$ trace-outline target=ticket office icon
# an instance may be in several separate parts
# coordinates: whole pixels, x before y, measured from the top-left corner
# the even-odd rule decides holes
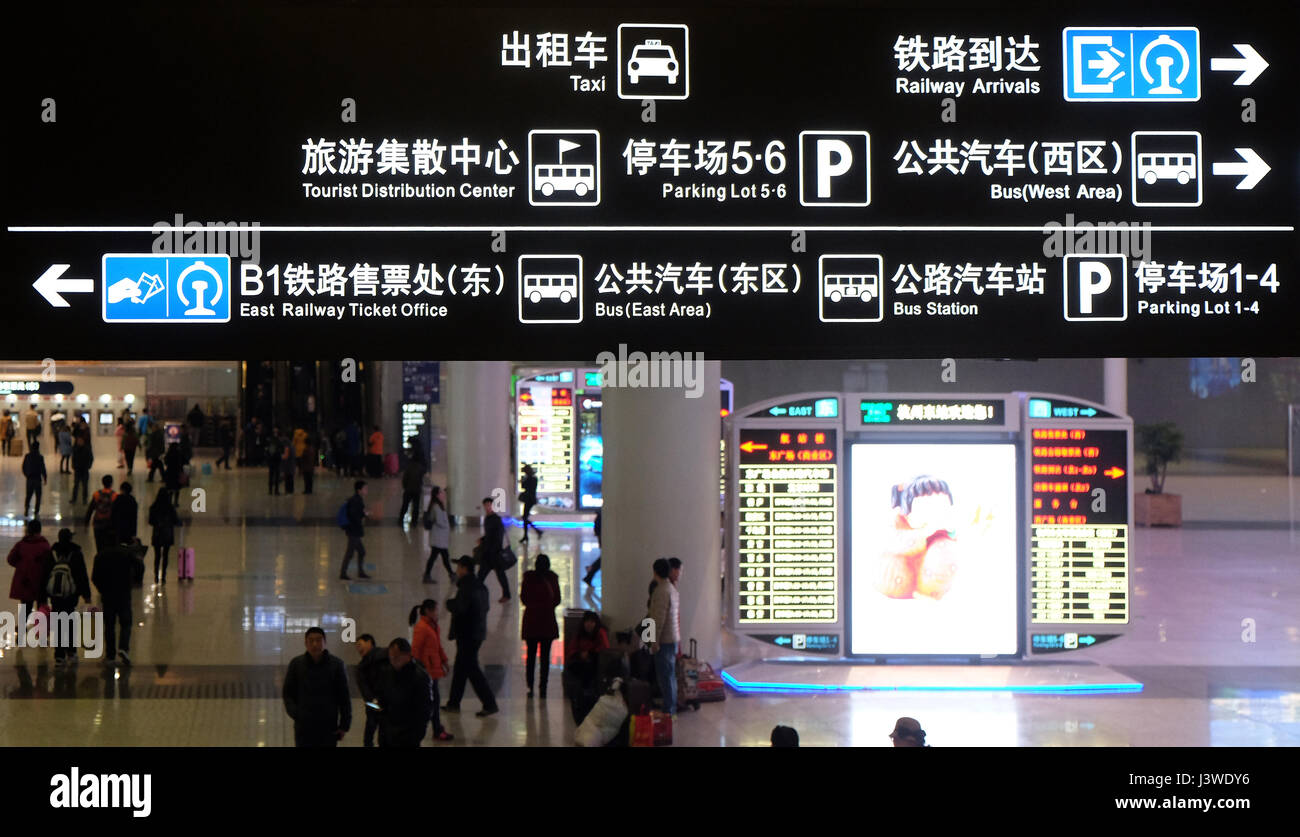
[[[105,254],[102,259],[102,320],[112,323],[184,323],[229,322],[231,314],[230,258],[227,254],[173,255],[139,254]]]

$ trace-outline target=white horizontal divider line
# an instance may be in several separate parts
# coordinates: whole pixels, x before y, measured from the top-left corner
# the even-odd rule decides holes
[[[1140,222],[1099,222],[1103,224],[1060,226],[809,226],[796,224],[769,226],[527,226],[493,225],[415,226],[246,226],[242,229],[278,233],[369,233],[514,232],[657,232],[668,233],[685,232],[754,233],[803,231],[810,232],[1025,232],[1088,231],[1117,228],[1104,224],[1127,223],[1129,228],[1157,232],[1192,233],[1213,232],[1295,232],[1295,226],[1227,225],[1155,225],[1145,226]],[[240,229],[237,225],[223,227],[121,226],[9,226],[6,231],[13,233],[142,233],[179,232],[186,234]]]

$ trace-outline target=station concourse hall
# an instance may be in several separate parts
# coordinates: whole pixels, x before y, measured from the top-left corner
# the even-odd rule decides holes
[[[939,391],[935,361],[700,361],[699,391],[622,387],[595,367],[560,362],[364,361],[357,382],[341,383],[334,361],[61,362],[53,382],[32,362],[0,362],[6,453],[0,457],[0,536],[17,580],[31,551],[30,520],[52,548],[67,528],[92,573],[102,532],[92,503],[106,475],[136,500],[116,518],[145,548],[143,578],[129,586],[130,649],[119,626],[115,659],[95,658],[87,635],[72,666],[46,644],[20,642],[12,628],[31,602],[11,598],[0,662],[0,745],[32,747],[293,747],[296,735],[282,695],[287,671],[314,626],[346,667],[353,723],[338,746],[363,747],[367,700],[359,689],[357,637],[414,640],[410,612],[430,598],[447,662],[438,690],[447,705],[458,642],[450,639],[456,559],[474,554],[497,516],[518,563],[500,575],[485,568],[486,634],[478,658],[498,711],[490,715],[471,684],[457,712],[441,711],[446,741],[426,728],[421,747],[572,747],[579,738],[569,680],[583,612],[597,613],[613,647],[640,645],[656,559],[681,559],[671,590],[682,646],[721,678],[724,699],[683,706],[672,720],[671,747],[770,747],[775,726],[794,728],[801,747],[893,747],[915,718],[929,747],[1271,747],[1300,745],[1300,578],[1296,573],[1296,480],[1286,444],[1289,408],[1268,388],[1221,384],[1222,359],[1171,358],[962,362],[961,384]],[[1183,455],[1159,472],[1164,494],[1153,494],[1143,455],[1154,427],[1175,422]],[[348,502],[364,479],[364,555],[346,566]],[[553,612],[557,634],[529,682],[527,642]],[[101,594],[112,582],[96,571],[82,615],[123,610]],[[438,504],[448,513],[446,564],[424,517]],[[543,554],[555,576],[553,597],[522,577]],[[656,673],[629,673],[652,710],[662,707]],[[1300,375],[1300,360],[1260,359],[1261,375]],[[155,533],[170,531],[169,563],[155,582]],[[86,495],[76,481],[84,444],[93,456]],[[1118,486],[1100,512],[1093,485]],[[1177,521],[1152,500],[1180,497]],[[39,498],[27,496],[40,461]]]

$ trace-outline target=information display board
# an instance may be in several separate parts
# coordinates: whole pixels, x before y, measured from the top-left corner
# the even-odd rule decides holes
[[[533,465],[538,479],[538,497],[540,505],[564,509],[574,509],[574,396],[573,373],[569,370],[564,372],[547,373],[518,381],[516,389],[517,480],[523,480],[523,465]]]
[[[747,625],[838,623],[839,619],[839,576],[838,563],[839,517],[838,493],[839,471],[837,430],[794,425],[780,428],[747,428],[740,430],[738,447],[739,473],[737,505],[739,533],[738,554],[739,624]]]
[[[293,348],[301,355],[338,357],[343,333],[376,358],[519,359],[546,349],[584,360],[615,349],[701,351],[711,358],[1297,356],[1299,127],[1291,107],[1298,84],[1292,5],[1091,2],[1088,6],[940,2],[803,4],[779,0],[750,8],[510,7],[324,3],[308,12],[244,3],[215,22],[205,5],[178,4],[160,16],[104,4],[69,16],[53,3],[25,9],[24,30],[59,36],[16,38],[2,56],[14,100],[31,103],[6,120],[2,268],[13,280],[5,332],[14,345],[38,345],[56,332],[66,355],[98,356],[107,344],[133,356],[223,357],[232,343]]]

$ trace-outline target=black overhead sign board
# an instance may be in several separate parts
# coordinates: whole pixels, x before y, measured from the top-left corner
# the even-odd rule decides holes
[[[1295,16],[1287,4],[1168,3],[1034,8],[852,5],[548,10],[353,4],[140,8],[104,4],[72,14],[39,6],[3,54],[10,92],[2,177],[5,334],[18,346],[56,345],[74,355],[213,357],[240,345],[324,356],[503,358],[556,354],[592,357],[614,349],[702,351],[707,358],[1300,355],[1294,317],[1298,295]]]

